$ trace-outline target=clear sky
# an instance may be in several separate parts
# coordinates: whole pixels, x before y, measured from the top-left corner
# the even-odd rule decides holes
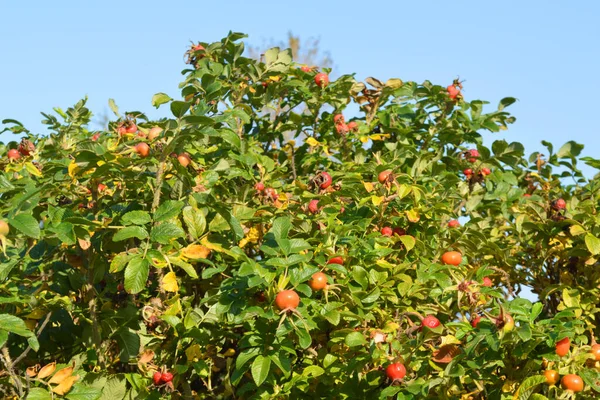
[[[570,139],[586,144],[584,154],[600,158],[600,129],[595,116],[600,92],[600,1],[591,0],[574,2],[558,1],[403,1],[397,0],[345,1],[240,1],[112,1],[16,1],[0,0],[0,119],[16,118],[38,133],[42,131],[40,111],[49,112],[55,106],[66,108],[88,94],[90,107],[97,115],[108,111],[107,100],[114,97],[121,110],[140,110],[159,117],[149,102],[155,92],[166,92],[175,98],[183,67],[183,54],[191,41],[217,41],[230,30],[248,33],[250,42],[258,45],[269,39],[284,40],[289,30],[303,38],[320,37],[322,49],[331,53],[338,74],[356,72],[359,79],[372,76],[382,79],[393,77],[420,82],[426,79],[446,86],[457,76],[465,80],[465,98],[490,100],[494,108],[500,98],[512,95],[520,101],[509,109],[519,118],[510,130],[494,136],[523,142],[528,151],[539,150],[542,139],[559,145]],[[14,136],[2,135],[0,140],[6,141]]]

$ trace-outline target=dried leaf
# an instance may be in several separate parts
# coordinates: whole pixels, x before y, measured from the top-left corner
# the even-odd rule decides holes
[[[60,370],[50,379],[49,383],[52,384],[59,384],[64,381],[67,377],[70,377],[73,371],[73,367],[67,367],[65,368]]]
[[[155,354],[152,350],[145,350],[139,357],[139,358],[138,362],[141,363],[145,364],[150,362],[154,358]]]
[[[372,86],[378,89],[382,88],[384,85],[381,81],[377,79],[372,77],[369,77],[365,79],[366,82]]]
[[[438,363],[446,363],[444,364],[450,363],[455,356],[460,353],[460,348],[456,345],[450,344],[448,345],[443,345],[437,350],[433,351],[433,360]]]
[[[74,376],[70,376],[65,379],[57,386],[53,389],[53,392],[59,395],[63,395],[70,391],[70,390],[75,382],[80,378],[76,375]],[[60,373],[62,370],[58,372]]]
[[[79,247],[80,245],[81,249],[85,251],[86,250],[91,246],[91,241],[83,239],[78,239]]]
[[[32,378],[36,376],[40,367],[40,366],[38,363],[37,365],[30,367],[29,367],[26,369],[26,373],[28,377]]]
[[[204,246],[196,244],[192,244],[182,250],[182,254],[185,258],[190,259],[203,259],[208,257],[210,253],[210,249]]]
[[[56,361],[52,363],[48,364],[41,368],[41,369],[38,373],[38,377],[39,379],[43,379],[51,375],[55,372],[56,366]]]

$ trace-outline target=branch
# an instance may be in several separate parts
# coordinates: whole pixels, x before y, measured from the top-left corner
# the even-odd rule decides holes
[[[39,338],[42,332],[48,323],[52,314],[53,313],[49,312],[37,332],[36,337]],[[28,353],[31,349],[31,346],[28,346],[12,363],[13,367],[18,363],[24,358],[26,357]]]
[[[156,211],[160,202],[161,190],[163,179],[166,161],[166,157],[167,156],[163,155],[163,159],[161,161],[157,172],[156,185],[152,206],[152,212]]]

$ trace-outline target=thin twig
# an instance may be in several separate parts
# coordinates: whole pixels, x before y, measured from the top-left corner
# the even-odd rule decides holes
[[[42,332],[48,323],[53,312],[49,312],[38,330],[36,337],[39,338]],[[24,358],[26,357],[28,353],[31,349],[31,346],[28,346],[12,363],[13,367],[18,363]]]

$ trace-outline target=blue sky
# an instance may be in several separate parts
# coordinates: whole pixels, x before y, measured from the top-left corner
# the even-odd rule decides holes
[[[97,114],[107,112],[107,99],[114,98],[122,110],[141,110],[158,117],[150,104],[151,95],[159,91],[177,97],[184,52],[190,41],[217,41],[230,30],[248,33],[250,43],[261,44],[267,39],[285,39],[289,30],[304,38],[320,36],[322,49],[331,53],[338,74],[355,72],[360,80],[370,75],[382,79],[393,77],[420,82],[426,79],[445,85],[457,76],[466,79],[464,96],[492,101],[494,108],[501,97],[514,96],[520,101],[509,109],[519,118],[509,131],[493,137],[523,142],[528,152],[541,149],[540,140],[547,140],[559,145],[570,139],[586,144],[585,155],[597,156],[600,150],[599,129],[594,117],[600,85],[599,23],[600,2],[524,1],[372,1],[368,2],[304,0],[300,2],[230,0],[218,2],[190,1],[70,1],[50,2],[37,0],[26,2],[2,2],[0,32],[0,119],[16,118],[38,133],[43,131],[39,111],[49,112],[55,106],[66,108],[88,94],[90,108]],[[6,141],[13,136],[2,135],[0,140]]]

